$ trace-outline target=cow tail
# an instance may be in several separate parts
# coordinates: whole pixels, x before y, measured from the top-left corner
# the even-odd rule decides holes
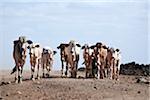
[[[16,72],[16,65],[12,70],[10,74],[12,75],[12,74]]]

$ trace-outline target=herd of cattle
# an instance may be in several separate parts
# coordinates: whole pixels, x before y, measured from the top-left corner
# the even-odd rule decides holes
[[[100,42],[99,42],[94,45],[90,46],[86,44],[82,46],[74,41],[72,40],[68,43],[62,43],[56,48],[60,49],[61,62],[62,66],[61,72],[61,76],[68,76],[68,72],[69,70],[71,78],[76,78],[79,59],[80,57],[80,52],[81,48],[83,51],[83,55],[84,61],[82,64],[85,64],[86,71],[85,72],[85,77],[88,78],[98,78],[102,79],[106,77],[111,78],[109,79],[114,79],[118,80],[119,76],[120,66],[121,54],[119,49],[110,48],[108,47],[104,44]],[[15,62],[15,66],[12,71],[11,74],[15,73],[16,71],[15,78],[15,82],[17,83],[21,83],[22,81],[22,77],[23,67],[26,61],[27,49],[29,49],[30,60],[31,68],[31,80],[35,80],[35,72],[37,69],[37,76],[36,78],[40,79],[39,70],[40,66],[43,70],[43,77],[49,77],[51,69],[53,65],[53,57],[56,53],[56,51],[54,51],[49,47],[41,47],[39,43],[34,43],[30,40],[26,40],[26,37],[22,36],[18,38],[20,39],[14,41],[13,55]],[[66,65],[65,70],[64,72],[64,65]],[[47,71],[47,73],[44,72]]]

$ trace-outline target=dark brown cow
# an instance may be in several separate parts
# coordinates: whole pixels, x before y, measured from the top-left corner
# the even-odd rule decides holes
[[[57,48],[58,49],[60,49],[61,63],[62,67],[61,72],[61,76],[63,76],[64,72],[64,63],[66,62],[67,63],[67,55],[65,53],[65,48],[69,46],[69,44],[65,44],[64,43],[60,44]],[[68,66],[66,66],[65,76],[66,75],[67,77]],[[66,64],[66,65],[67,65],[68,64]]]
[[[14,43],[13,53],[13,57],[15,61],[15,66],[12,71],[11,73],[12,75],[15,71],[16,72],[15,77],[15,82],[18,83],[22,83],[22,77],[23,67],[25,63],[26,58],[26,54],[27,46],[33,42],[29,40],[27,42],[26,39],[23,35],[22,37],[19,37],[19,40],[15,40]]]

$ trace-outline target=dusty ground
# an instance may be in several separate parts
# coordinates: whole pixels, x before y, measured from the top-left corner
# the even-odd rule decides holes
[[[9,75],[10,71],[0,71],[0,74],[1,78],[0,82],[8,83],[10,84],[1,84],[0,87],[0,100],[149,100],[149,93],[150,89],[149,84],[140,83],[136,83],[137,79],[135,78],[138,76],[127,76],[121,75],[120,77],[120,81],[115,81],[107,79],[99,80],[101,79],[88,79],[80,78],[76,79],[66,78],[60,78],[60,73],[57,71],[51,73],[51,78],[46,78],[38,80],[33,81],[29,80],[30,75],[30,71],[24,71],[24,80],[22,84],[16,84],[13,82],[14,78],[14,75]],[[84,73],[79,72],[78,75],[83,76],[84,76]]]

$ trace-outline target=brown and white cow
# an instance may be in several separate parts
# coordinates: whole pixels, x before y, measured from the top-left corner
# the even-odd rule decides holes
[[[90,78],[95,77],[94,70],[95,65],[93,64],[95,63],[94,58],[94,54],[93,56],[94,52],[93,49],[88,46],[90,45],[86,44],[83,46],[82,47],[83,51],[84,49],[83,54],[84,61],[83,65],[84,63],[86,68],[86,72],[85,76],[86,78]]]
[[[103,44],[99,42],[99,43],[96,44],[97,51],[98,53],[97,52],[97,57],[98,69],[100,77],[99,75],[98,78],[103,79],[105,75],[106,78],[105,70],[106,68],[106,61],[107,53],[107,49],[106,45]]]
[[[42,63],[43,73],[43,77],[45,77],[45,68],[47,70],[47,74],[46,74],[49,78],[50,74],[50,70],[51,71],[53,66],[53,62],[54,58],[53,57],[57,52],[52,50],[50,47],[45,47],[43,48],[42,57]]]
[[[61,58],[60,56],[61,60],[61,68],[62,66],[61,72],[61,76],[63,76],[64,74],[64,65],[67,61],[67,55],[65,53],[65,48],[69,46],[69,44],[62,43],[56,48],[59,49],[60,49],[60,54]],[[68,76],[67,75],[68,67],[66,67],[65,75]]]
[[[81,46],[78,44],[74,42],[76,41],[70,41],[69,44],[65,44],[65,45],[60,44],[60,46],[56,47],[59,49],[60,47],[61,61],[66,62],[66,70],[65,74],[67,77],[68,68],[70,68],[71,77],[74,78],[77,76],[77,71],[78,63],[79,59],[80,49]],[[63,63],[62,65],[62,76],[63,74]],[[62,58],[63,57],[65,58]]]
[[[37,79],[39,79],[40,78],[39,73],[39,69],[41,66],[42,53],[42,49],[39,44],[40,43],[35,43],[31,44],[30,46],[28,46],[30,58],[31,70],[31,79],[34,80],[35,80],[34,74],[35,70],[36,67],[37,69]]]
[[[13,53],[13,57],[15,61],[15,66],[12,71],[11,73],[12,75],[15,71],[16,72],[15,77],[15,82],[18,83],[22,83],[22,77],[23,67],[25,63],[26,58],[27,46],[33,42],[29,40],[27,41],[26,42],[26,37],[22,36],[18,38],[20,39],[19,40],[15,40],[14,43]]]

